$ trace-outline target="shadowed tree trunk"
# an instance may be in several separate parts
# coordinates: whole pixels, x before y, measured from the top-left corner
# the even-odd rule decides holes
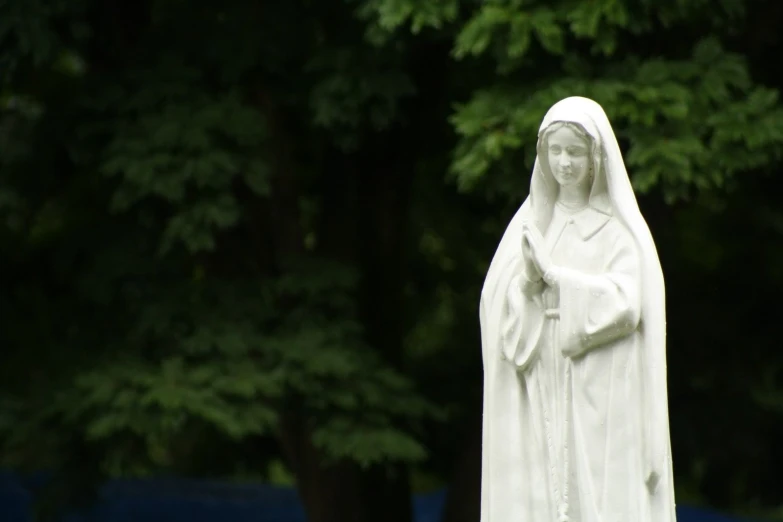
[[[364,522],[369,520],[359,485],[361,481],[361,473],[356,465],[345,462],[328,465],[324,456],[312,443],[311,434],[305,420],[295,410],[281,415],[279,434],[283,454],[293,473],[309,522]],[[295,155],[280,123],[283,117],[275,111],[271,103],[263,104],[267,114],[275,125],[278,137],[276,148],[279,155],[279,170],[273,180],[272,192],[271,224],[275,238],[274,245],[280,270],[284,270],[286,261],[307,255],[301,218],[300,204],[304,194],[294,165]],[[327,192],[327,204],[331,205],[333,193]]]
[[[392,163],[395,151],[383,143],[382,148],[371,148],[365,159],[330,153],[324,160],[323,185],[318,187],[322,210],[318,228],[316,254],[357,266],[360,277],[359,310],[367,342],[389,363],[398,368],[402,366],[402,304],[408,207],[407,200],[411,177],[410,173],[399,174],[398,157]],[[303,419],[292,413],[285,416],[281,423],[281,446],[294,475],[310,522],[409,522],[412,518],[409,480],[407,465],[381,465],[365,470],[352,463],[326,464],[322,454],[313,446],[309,431]],[[294,176],[281,173],[275,178],[272,218],[276,224],[276,248],[279,259],[306,255],[299,206],[302,194]],[[276,149],[283,155],[286,149],[281,146]]]

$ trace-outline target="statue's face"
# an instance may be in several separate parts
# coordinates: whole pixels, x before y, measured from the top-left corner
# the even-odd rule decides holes
[[[568,186],[581,184],[587,178],[589,170],[589,144],[586,139],[578,134],[571,127],[563,126],[550,133],[548,137],[548,161],[554,177],[561,186]]]

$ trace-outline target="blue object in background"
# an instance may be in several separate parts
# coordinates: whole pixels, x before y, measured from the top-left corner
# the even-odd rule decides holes
[[[72,513],[62,516],[61,522],[308,522],[296,489],[263,485],[241,485],[184,479],[113,480],[101,489],[100,503],[85,513]],[[0,472],[0,522],[32,522],[32,510],[33,494],[16,475]],[[413,505],[415,522],[439,522],[446,495],[445,489],[431,493],[415,495]],[[677,522],[743,522],[738,519],[705,510],[682,506],[677,506]]]

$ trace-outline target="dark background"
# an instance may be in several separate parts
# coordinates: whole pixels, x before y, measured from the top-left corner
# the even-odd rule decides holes
[[[223,3],[173,0],[3,0],[0,10],[0,463],[6,469],[55,473],[44,502],[52,508],[85,500],[106,478],[168,475],[296,485],[311,521],[410,521],[409,494],[449,486],[444,522],[477,521],[480,447],[481,370],[477,305],[482,278],[507,221],[526,196],[538,125],[550,104],[568,95],[587,95],[603,105],[612,121],[663,265],[667,288],[670,413],[678,502],[783,520],[783,361],[779,307],[783,285],[783,106],[780,102],[783,6],[778,0],[431,0],[227,0]]]

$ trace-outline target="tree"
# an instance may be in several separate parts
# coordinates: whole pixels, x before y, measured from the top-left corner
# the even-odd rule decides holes
[[[464,76],[474,80],[458,99],[450,120],[458,136],[449,173],[460,189],[482,195],[496,206],[484,210],[484,227],[495,239],[526,193],[538,124],[548,106],[567,95],[591,96],[605,107],[618,132],[633,181],[658,241],[669,289],[669,344],[672,427],[680,499],[728,508],[774,506],[782,500],[771,492],[780,486],[768,473],[772,441],[781,434],[780,416],[769,412],[780,407],[777,335],[751,318],[780,289],[766,259],[778,259],[777,236],[771,229],[780,219],[766,200],[779,184],[767,176],[780,168],[781,140],[780,77],[763,64],[780,52],[780,42],[769,30],[782,13],[768,2],[627,2],[617,1],[575,2],[493,1],[480,3],[434,2],[424,5],[407,1],[381,0],[366,3],[362,13],[369,22],[373,41],[411,32],[427,39],[434,34],[451,34],[452,54]],[[463,447],[473,453],[458,460],[471,480],[457,480],[447,511],[456,521],[477,519],[476,497],[479,453],[476,416],[468,416],[471,433]],[[477,271],[460,287],[476,302],[477,284],[487,265],[478,263]],[[452,253],[464,239],[444,233],[430,243],[450,245]],[[754,274],[752,283],[740,275],[737,287],[725,282],[735,274]],[[736,349],[747,342],[752,331],[752,355]],[[717,414],[728,419],[715,436],[714,429]],[[739,443],[731,449],[726,447],[727,436]],[[754,82],[753,76],[768,82],[769,88]],[[756,380],[767,374],[762,392]],[[733,356],[718,356],[718,346]],[[733,377],[716,381],[716,376],[729,373]],[[456,317],[450,329],[467,319]],[[763,263],[749,268],[751,258]]]
[[[9,420],[9,459],[13,464],[90,467],[97,476],[171,470],[188,473],[193,454],[232,440],[275,438],[281,453],[293,471],[312,520],[364,520],[374,497],[389,497],[389,520],[409,518],[407,476],[394,470],[427,454],[417,435],[416,423],[437,413],[403,374],[399,354],[404,220],[407,164],[388,148],[402,125],[396,119],[401,98],[410,92],[410,79],[399,68],[405,56],[392,49],[364,49],[350,45],[357,26],[348,10],[334,6],[228,4],[217,13],[212,6],[163,2],[133,5],[88,4],[4,19],[6,37],[18,44],[5,58],[14,67],[6,80],[11,106],[29,98],[33,115],[11,110],[6,119],[19,152],[3,166],[5,186],[17,206],[9,216],[22,224],[5,232],[7,252],[17,250],[5,272],[15,274],[6,299],[10,372],[52,361],[35,382],[22,381],[6,390],[20,413]],[[64,51],[71,51],[85,70],[61,70],[56,67]],[[59,28],[82,25],[91,35],[82,41]],[[77,462],[61,460],[84,446]],[[374,162],[382,155],[391,160],[380,169]],[[31,337],[32,320],[44,327]]]

